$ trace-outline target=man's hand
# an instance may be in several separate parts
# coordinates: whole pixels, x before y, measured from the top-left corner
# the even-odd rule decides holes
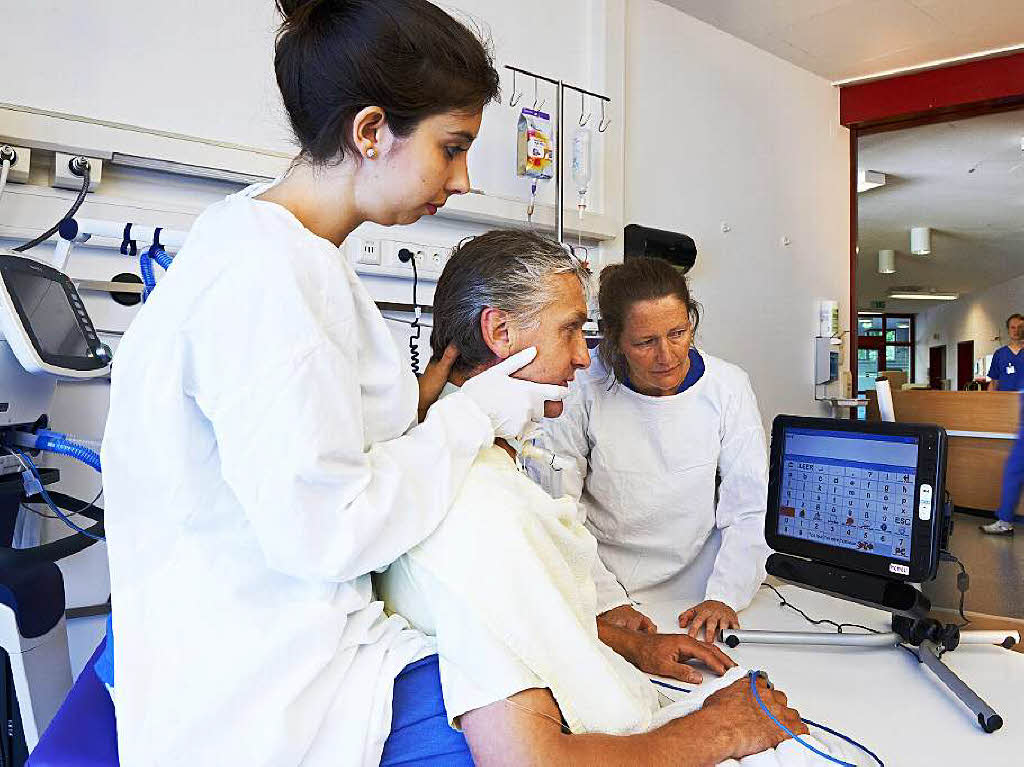
[[[634,631],[653,634],[657,632],[657,627],[652,620],[629,605],[623,605],[607,611],[597,616],[597,620],[605,622],[611,625]]]
[[[680,614],[678,621],[681,628],[689,626],[688,633],[690,637],[697,638],[700,628],[704,628],[705,641],[714,642],[720,630],[741,628],[737,613],[725,603],[713,600],[706,600]]]
[[[703,674],[697,669],[687,663],[692,660],[698,660],[716,675],[720,676],[737,664],[715,645],[694,639],[684,634],[651,634],[640,636],[637,646],[634,665],[646,673],[672,678],[685,682],[697,684],[703,680]]]
[[[440,360],[430,362],[418,379],[419,390],[418,421],[422,422],[425,418],[428,409],[438,398],[449,378],[452,366],[459,355],[459,350],[454,344],[450,344],[446,349]]]
[[[724,732],[730,757],[737,759],[773,748],[790,737],[768,717],[753,698],[749,677],[745,677],[708,697],[702,710],[713,713]],[[810,733],[796,710],[788,707],[787,695],[778,690],[771,690],[764,678],[759,677],[756,682],[758,693],[763,703],[775,717],[794,733],[801,735]]]
[[[689,665],[687,661],[698,660],[714,673],[720,675],[730,668],[736,665],[727,655],[714,645],[696,640],[684,634],[659,634],[630,630],[599,620],[597,626],[600,640],[632,664],[645,673],[668,677],[694,684],[701,683],[703,676],[699,670]]]

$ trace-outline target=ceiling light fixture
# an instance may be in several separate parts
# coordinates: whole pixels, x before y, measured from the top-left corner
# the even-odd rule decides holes
[[[929,255],[931,252],[930,235],[930,229],[927,227],[913,227],[910,232],[910,243],[911,253],[915,255]]]
[[[881,172],[870,170],[859,170],[857,178],[857,194],[882,186],[886,184],[886,175]]]
[[[878,250],[878,274],[892,274],[896,272],[895,263],[895,251],[890,249]]]
[[[956,300],[960,297],[958,293],[920,292],[892,292],[888,294],[890,299],[909,300],[925,300],[948,301]]]

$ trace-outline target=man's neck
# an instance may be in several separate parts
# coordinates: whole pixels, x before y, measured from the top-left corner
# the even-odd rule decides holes
[[[479,371],[472,371],[468,373],[453,370],[450,374],[448,380],[452,385],[460,387],[463,385]],[[514,461],[516,457],[516,452],[504,438],[499,437],[494,439],[494,445],[504,450]]]
[[[1007,345],[1010,350],[1015,354],[1019,353],[1024,347],[1024,339],[1019,341],[1012,341]]]

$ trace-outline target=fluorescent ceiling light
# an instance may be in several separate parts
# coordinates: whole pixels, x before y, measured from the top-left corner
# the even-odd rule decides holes
[[[959,299],[959,294],[951,293],[909,292],[895,292],[889,294],[889,299],[916,300],[927,300],[950,301]]]
[[[884,173],[871,170],[859,170],[857,178],[857,192],[861,193],[871,189],[885,185],[886,181],[886,177]]]

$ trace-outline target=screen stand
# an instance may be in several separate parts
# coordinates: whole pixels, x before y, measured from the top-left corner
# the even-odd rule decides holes
[[[952,692],[970,709],[985,733],[993,733],[1003,725],[1003,719],[941,660],[941,656],[962,644],[996,644],[1010,648],[1020,639],[1016,632],[969,631],[962,633],[956,624],[944,624],[926,615],[931,606],[926,597],[910,584],[775,553],[769,557],[766,567],[768,573],[804,588],[888,612],[892,615],[892,632],[869,634],[727,630],[723,632],[723,641],[731,648],[743,643],[759,644],[818,645],[898,648],[902,643]]]

